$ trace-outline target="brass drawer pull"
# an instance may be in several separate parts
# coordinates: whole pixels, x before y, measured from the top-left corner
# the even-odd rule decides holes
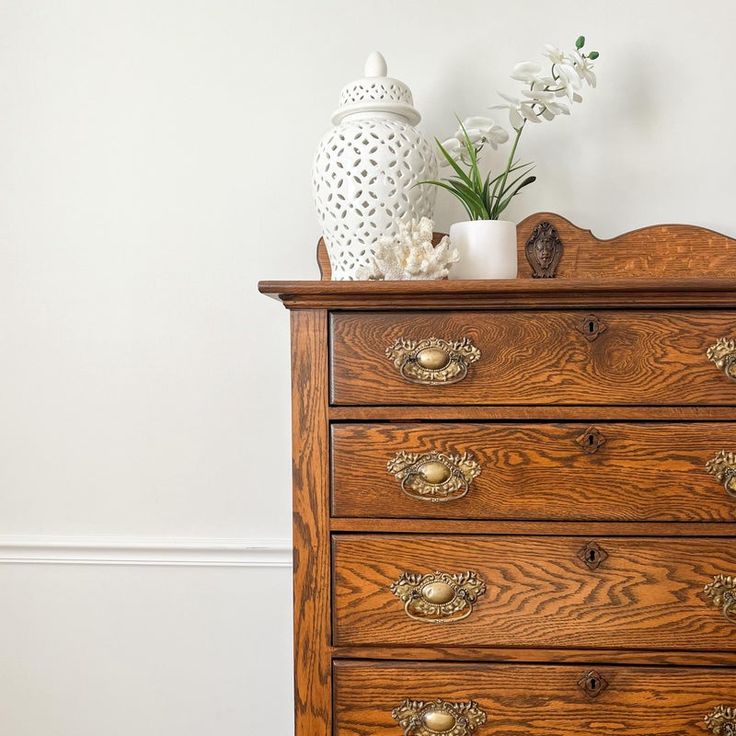
[[[718,482],[722,483],[727,494],[736,499],[736,453],[721,451],[716,454],[714,458],[706,463],[706,470],[715,477]]]
[[[446,736],[468,736],[476,732],[477,728],[486,722],[486,715],[474,701],[458,703],[445,701],[440,699],[428,702],[407,699],[399,706],[392,711],[392,717],[404,731],[404,736],[435,736],[439,734]]]
[[[734,736],[736,733],[736,707],[730,707],[723,705],[718,706],[705,717],[705,724],[707,729],[716,736]]]
[[[423,574],[404,572],[398,580],[390,586],[391,592],[403,602],[407,615],[413,619],[427,623],[453,623],[465,619],[472,613],[473,605],[486,590],[484,582],[472,571],[454,574],[439,571],[429,574]]]
[[[726,376],[732,380],[736,380],[736,340],[725,338],[719,338],[716,343],[708,348],[706,354],[708,359],[714,363],[718,369],[723,371]]]
[[[736,577],[723,575],[717,575],[712,582],[706,585],[704,591],[705,596],[710,600],[711,605],[717,608],[721,608],[726,619],[736,624]],[[736,730],[733,735],[736,736]]]
[[[481,355],[479,350],[468,337],[457,341],[448,341],[432,337],[417,341],[400,338],[391,346],[386,349],[386,355],[399,370],[402,376],[409,382],[426,385],[446,385],[456,383],[466,377],[469,365],[478,361]]]
[[[408,496],[417,500],[436,503],[460,499],[466,495],[470,484],[481,472],[480,466],[471,453],[455,454],[447,454],[434,451],[426,453],[412,453],[400,451],[387,462],[387,471],[401,481],[401,489]]]

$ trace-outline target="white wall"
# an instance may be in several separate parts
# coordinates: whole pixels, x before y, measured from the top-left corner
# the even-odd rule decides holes
[[[309,171],[314,145],[326,128],[341,85],[359,75],[369,50],[383,50],[392,73],[411,84],[428,133],[444,136],[454,128],[454,116],[483,112],[499,89],[514,90],[506,75],[514,62],[536,55],[545,41],[571,42],[581,32],[600,50],[599,85],[571,117],[525,132],[521,155],[538,163],[538,182],[512,209],[516,220],[538,209],[556,210],[602,236],[661,221],[693,222],[736,235],[732,203],[736,170],[731,42],[736,10],[731,0],[530,1],[507,2],[415,0],[253,2],[249,0],[0,0],[0,620],[0,732],[13,736],[169,735],[290,733],[289,570],[282,566],[290,532],[287,314],[255,291],[258,278],[316,277],[312,250],[318,234],[312,210]],[[446,228],[459,211],[441,197],[437,226]],[[270,557],[251,547],[272,546]]]

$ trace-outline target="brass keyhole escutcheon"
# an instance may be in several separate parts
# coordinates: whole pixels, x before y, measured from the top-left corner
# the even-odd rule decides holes
[[[578,682],[578,685],[589,698],[596,698],[607,689],[609,683],[607,681],[598,671],[592,670],[591,671],[584,673]]]
[[[594,341],[601,334],[607,329],[607,326],[603,320],[594,314],[589,314],[582,319],[577,328],[580,333],[590,342]]]
[[[596,453],[606,442],[606,438],[598,428],[592,426],[587,428],[585,432],[578,436],[576,439],[577,444],[582,448],[585,453],[590,454]]]
[[[578,556],[590,570],[595,570],[608,558],[608,554],[596,541],[592,541],[587,544],[578,552]]]

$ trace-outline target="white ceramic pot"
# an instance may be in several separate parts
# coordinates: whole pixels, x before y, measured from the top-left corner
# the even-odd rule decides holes
[[[375,244],[379,237],[397,235],[400,222],[432,216],[436,186],[414,186],[420,181],[437,178],[437,162],[433,145],[415,126],[421,117],[414,107],[411,91],[403,82],[387,77],[386,61],[375,51],[366,62],[365,77],[345,86],[341,92],[340,105],[332,119],[334,126],[321,140],[314,162],[313,185],[316,208],[331,263],[333,280],[355,279],[362,267],[370,266],[375,252]]]
[[[451,226],[449,235],[452,246],[458,250],[461,260],[450,269],[449,279],[515,279],[518,272],[516,226],[514,222],[499,220],[479,220],[456,223]]]

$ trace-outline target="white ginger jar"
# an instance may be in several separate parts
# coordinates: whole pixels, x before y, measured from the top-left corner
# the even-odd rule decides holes
[[[380,53],[374,51],[366,61],[364,78],[349,83],[341,90],[339,107],[332,117],[333,128],[321,139],[314,161],[313,186],[317,213],[330,259],[333,280],[353,280],[358,278],[358,272],[370,266],[378,238],[397,235],[400,223],[431,216],[437,187],[416,183],[437,177],[437,160],[433,146],[415,126],[422,117],[414,107],[411,91],[403,82],[387,77],[386,61]]]

